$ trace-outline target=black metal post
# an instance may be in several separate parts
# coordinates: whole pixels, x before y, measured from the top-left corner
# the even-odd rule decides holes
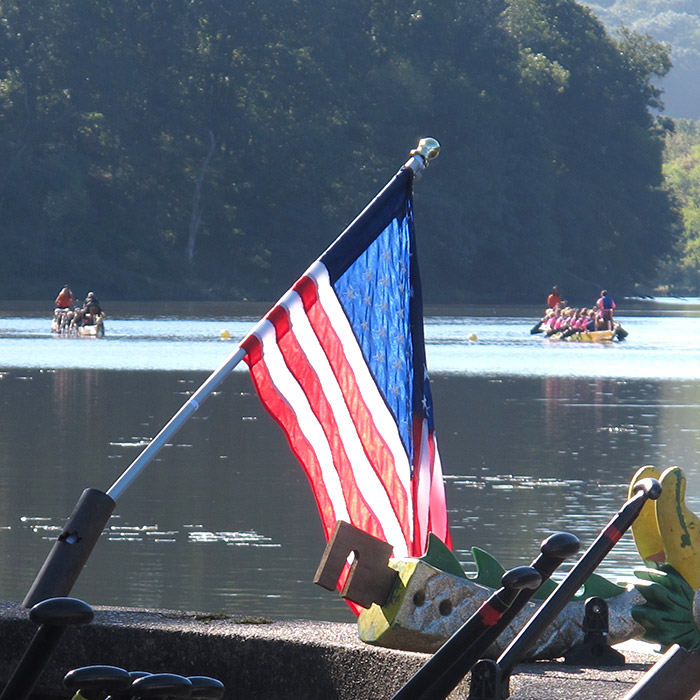
[[[504,574],[501,588],[494,592],[466,622],[457,630],[407,683],[394,695],[392,700],[441,700],[447,697],[478,659],[479,653],[470,654],[481,637],[503,614],[509,607],[523,588],[536,589],[541,583],[541,575],[531,567],[517,567]]]
[[[57,646],[67,626],[90,623],[94,615],[92,609],[85,602],[72,598],[52,598],[36,605],[30,610],[29,618],[40,626],[0,696],[0,700],[24,700],[28,698]]]
[[[515,666],[525,655],[536,640],[552,622],[638,516],[647,499],[657,500],[661,492],[661,485],[656,479],[646,478],[636,483],[634,495],[626,502],[555,590],[537,611],[498,659],[503,678],[507,678]]]
[[[568,558],[578,553],[581,544],[577,537],[569,533],[562,532],[551,535],[540,544],[540,553],[532,562],[530,566],[540,573],[542,583],[550,578],[556,569]],[[519,592],[513,603],[497,622],[486,631],[479,641],[479,656],[483,655],[529,601],[538,589],[523,588]]]
[[[654,666],[650,669],[645,674],[622,700],[678,700],[691,700],[700,688],[700,650],[688,651],[678,645],[673,645]]]

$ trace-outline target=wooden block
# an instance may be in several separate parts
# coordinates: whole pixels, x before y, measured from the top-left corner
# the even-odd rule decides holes
[[[314,578],[315,583],[329,590],[335,590],[350,553],[355,554],[349,573],[341,591],[342,597],[367,608],[374,603],[382,605],[387,601],[398,578],[398,573],[387,565],[393,551],[392,546],[386,542],[374,537],[344,521],[337,521],[334,532],[325,549]]]

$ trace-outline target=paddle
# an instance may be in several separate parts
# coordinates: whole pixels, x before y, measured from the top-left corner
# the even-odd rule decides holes
[[[580,540],[572,534],[565,532],[558,532],[543,540],[540,546],[540,553],[529,565],[540,574],[542,583],[549,579],[559,566],[568,558],[578,553],[580,546]],[[501,617],[499,621],[492,625],[480,640],[480,648],[485,652],[507,627],[530,600],[536,590],[524,588],[520,592],[511,606]]]
[[[615,329],[615,334],[619,341],[622,341],[626,339],[629,334],[620,324],[616,324]]]

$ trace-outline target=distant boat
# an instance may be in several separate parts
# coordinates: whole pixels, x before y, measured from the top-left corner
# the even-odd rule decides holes
[[[74,316],[75,312],[68,310],[56,309],[52,318],[51,331],[59,335],[68,336],[103,337],[105,333],[104,322],[104,313],[100,314],[97,318],[95,323],[88,324],[84,323],[77,324],[72,320]]]
[[[621,341],[625,340],[629,334],[620,324],[615,324],[613,330],[600,330],[594,331],[576,332],[572,334],[565,335],[561,331],[547,336],[547,326],[541,323],[531,329],[531,334],[540,333],[544,333],[543,337],[548,340],[556,341],[577,342],[612,342],[616,340]]]

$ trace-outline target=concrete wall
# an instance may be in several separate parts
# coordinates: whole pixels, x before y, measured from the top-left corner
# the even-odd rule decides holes
[[[91,624],[67,629],[50,663],[36,687],[36,695],[45,694],[49,697],[69,697],[62,689],[62,678],[68,670],[85,665],[108,664],[131,670],[214,676],[227,686],[226,698],[241,700],[352,700],[356,698],[389,698],[428,658],[419,654],[374,648],[359,641],[355,625],[323,622],[289,621],[267,622],[212,618],[185,612],[95,608],[95,619]],[[28,619],[28,612],[18,604],[0,602],[0,683],[4,684],[11,675],[37,629]]]
[[[376,648],[359,641],[355,625],[324,622],[217,619],[193,613],[182,612],[95,608],[95,619],[91,624],[68,629],[38,684],[33,700],[54,700],[71,697],[62,688],[62,678],[68,670],[85,665],[108,664],[131,670],[212,676],[226,684],[226,699],[247,700],[388,700],[426,662],[427,655]],[[646,654],[628,653],[626,666],[610,668],[583,668],[554,661],[519,665],[510,681],[511,700],[620,700],[657,659]],[[0,603],[0,687],[4,685],[13,672],[37,629],[19,603]],[[464,700],[469,694],[468,678],[451,695],[449,700]]]

